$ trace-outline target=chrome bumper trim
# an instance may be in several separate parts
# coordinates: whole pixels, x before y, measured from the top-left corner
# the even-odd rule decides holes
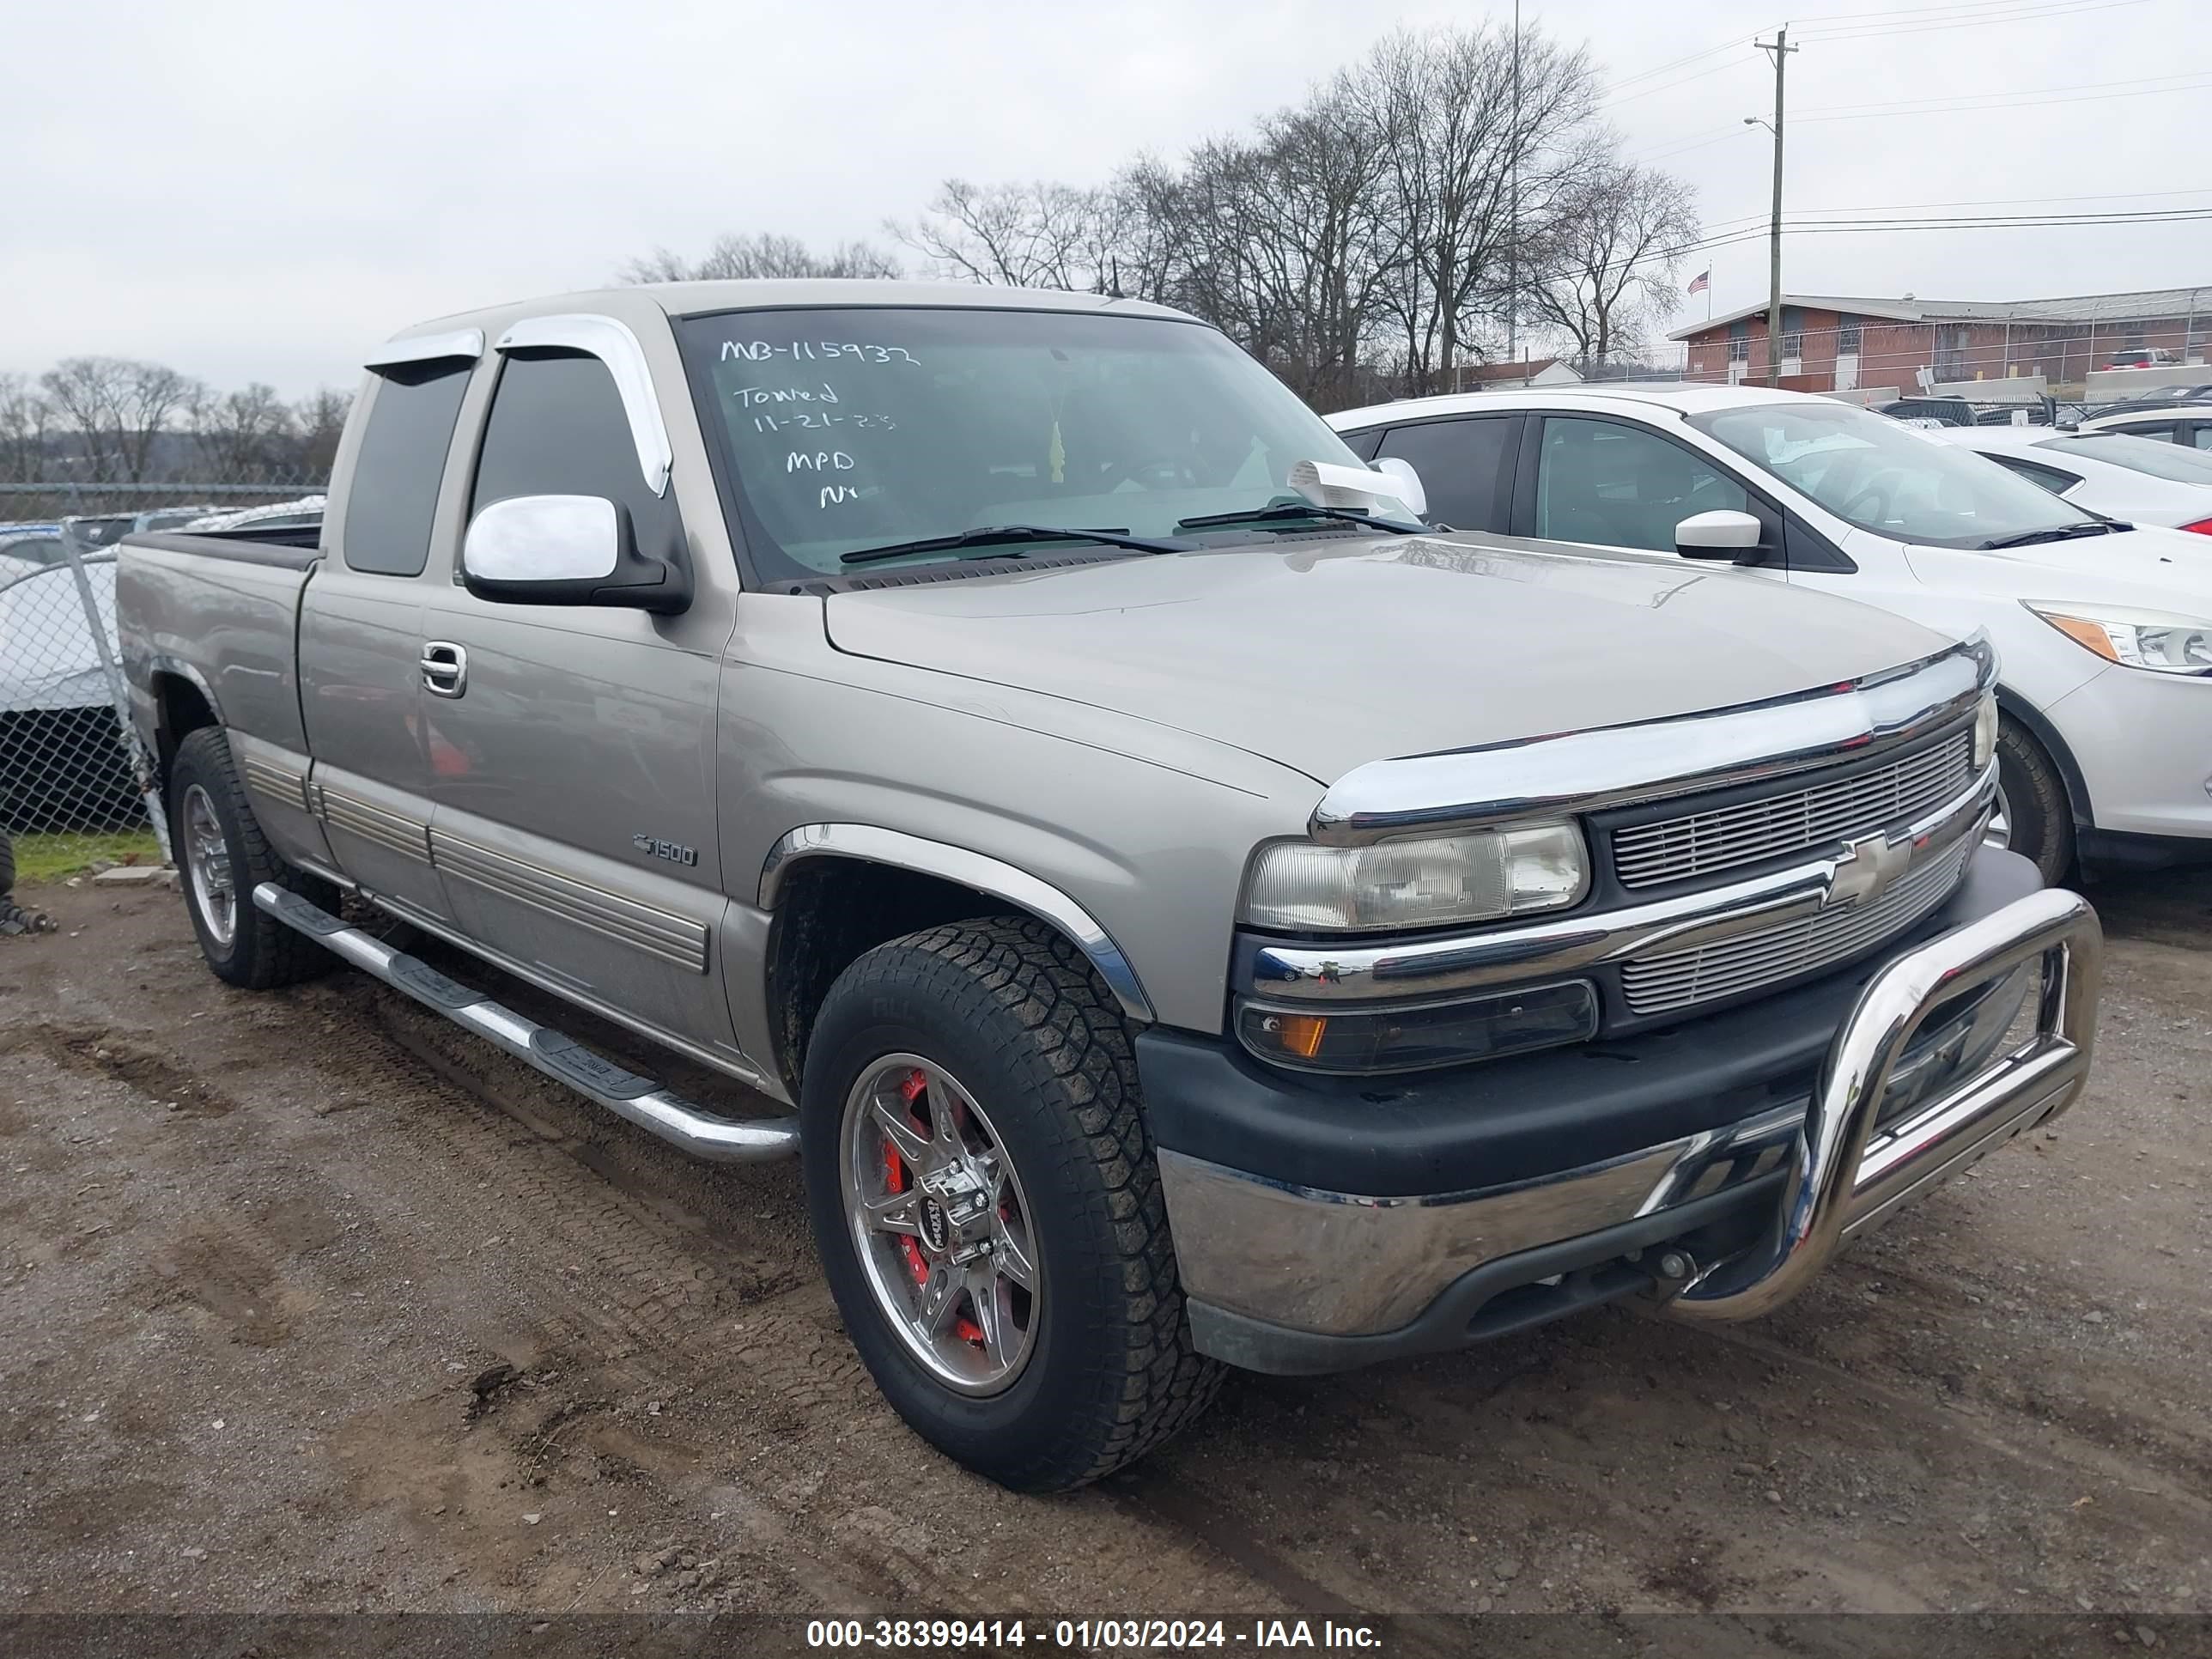
[[[1282,1183],[1163,1148],[1158,1159],[1184,1290],[1198,1301],[1298,1329],[1334,1335],[1363,1335],[1395,1330],[1415,1318],[1457,1277],[1496,1259],[1626,1222],[1770,1173],[1781,1165],[1802,1110],[1788,1106],[1720,1130],[1685,1138],[1550,1177],[1468,1193],[1390,1198],[1349,1194]]]
[[[2087,900],[2064,890],[2045,890],[1922,945],[1888,964],[1867,985],[1832,1044],[1791,1159],[1775,1223],[1757,1248],[1703,1273],[1669,1306],[1684,1319],[1733,1321],[1756,1317],[1791,1299],[1828,1263],[1844,1237],[1885,1218],[1899,1205],[2021,1131],[2065,1110],[2085,1085],[2093,1051],[2104,945],[2100,924]],[[2030,963],[2039,963],[2042,978],[2034,1037],[1957,1089],[1877,1136],[1875,1122],[1897,1064],[1935,1006]]]
[[[1897,957],[1869,982],[1832,1040],[1809,1108],[1794,1103],[1731,1125],[1536,1180],[1471,1192],[1398,1197],[1364,1196],[1289,1185],[1164,1149],[1158,1163],[1184,1288],[1198,1302],[1303,1333],[1352,1336],[1390,1334],[1414,1322],[1457,1278],[1499,1258],[1638,1220],[1782,1171],[1787,1174],[1773,1224],[1754,1249],[1706,1268],[1669,1307],[1688,1319],[1742,1319],[1769,1310],[1796,1294],[1850,1234],[1874,1225],[1912,1196],[2071,1103],[2088,1070],[2100,974],[2102,935],[2089,904],[2073,892],[2045,889]],[[2017,975],[2019,993],[2001,985],[1919,1041],[1932,1008]],[[2036,1036],[2003,1052],[2005,1031],[2031,988],[2035,975]]]
[[[1255,955],[1249,991],[1263,1005],[1412,1000],[1503,984],[1522,984],[1661,950],[1678,952],[1819,914],[1831,903],[1838,872],[1851,861],[1842,854],[1806,861],[1782,871],[1620,909],[1461,936],[1392,945],[1324,946],[1262,944]],[[1913,862],[1904,876],[1970,835],[1978,835],[1996,795],[1996,771],[1992,763],[1964,793],[1906,828],[1895,841],[1913,846]]]
[[[1771,701],[1637,725],[1594,729],[1472,750],[1375,762],[1357,768],[1330,786],[1311,815],[1308,831],[1316,842],[1348,846],[1414,832],[1432,833],[1612,806],[1731,787],[1887,751],[1966,714],[1996,681],[1995,652],[1979,635],[1923,660],[1891,672]]]

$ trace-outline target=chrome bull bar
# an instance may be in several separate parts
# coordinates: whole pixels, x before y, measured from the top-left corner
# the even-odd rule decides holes
[[[1831,1046],[1793,1154],[1774,1226],[1750,1249],[1698,1273],[1667,1306],[1671,1316],[1690,1321],[1736,1321],[1760,1316],[1796,1296],[1827,1264],[1846,1237],[2023,1130],[2064,1111],[2085,1085],[2093,1048],[2104,948],[2096,913],[2079,894],[2056,889],[2037,892],[1914,950],[1887,965],[1868,983]],[[2040,958],[2042,977],[2034,1037],[1899,1122],[1875,1127],[1893,1070],[1936,1006]]]

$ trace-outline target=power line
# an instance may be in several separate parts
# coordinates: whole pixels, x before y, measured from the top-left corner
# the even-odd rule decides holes
[[[1785,219],[1782,226],[1784,235],[1826,234],[1866,234],[1903,230],[1942,230],[1953,232],[1999,229],[2087,228],[2212,221],[2212,207],[2149,210],[2139,213],[1962,216],[1943,216],[1919,219],[1887,217],[1856,221],[1807,222]],[[1690,256],[1765,238],[1770,234],[1763,215],[1760,222],[1747,228],[1711,227],[1690,241],[1601,265],[1595,269],[1608,273],[1649,264],[1676,261]]]
[[[2174,93],[2202,90],[2212,84],[2212,76],[2200,76],[2185,84],[2143,88],[2138,90],[2093,93],[2079,96],[2056,97],[2048,95],[1994,96],[1979,102],[1929,100],[1922,107],[1868,108],[1852,112],[1805,112],[1799,119],[1822,122],[1875,118],[1890,119],[1923,115],[1981,112],[2025,106],[2050,106],[2088,101],[2145,98]]]
[[[1732,50],[1747,43],[1747,37],[1740,33],[1719,44],[1636,73],[1617,78],[1613,82],[1611,89],[1615,91],[1641,81],[1664,75],[1674,70],[1721,52]]]
[[[1742,136],[1743,127],[1740,122],[1712,131],[1708,135],[1692,135],[1684,141],[1672,141],[1656,149],[1632,153],[1627,159],[1644,161],[1662,160],[1704,148],[1729,137]]]
[[[1680,78],[1643,88],[1613,99],[1599,106],[1601,111],[1612,109],[1630,101],[1674,89],[1723,71],[1740,67],[1738,62],[1730,61],[1722,63]]]
[[[1792,25],[1829,23],[1847,28],[1871,23],[1882,18],[1900,17],[1923,20],[1979,14],[2004,14],[2060,3],[2060,0],[1955,0],[1952,3],[1903,8],[1827,13],[1792,18]],[[1807,33],[1825,33],[1832,31],[1811,29]]]
[[[2180,196],[2212,194],[2212,186],[2185,190],[2110,193],[2106,194],[1960,200],[1817,208],[1802,210],[1806,213],[1889,213],[1931,208],[2016,205],[2051,203],[2094,202],[2163,198]]]
[[[2102,82],[2078,83],[2037,88],[2014,88],[2003,93],[1961,95],[1956,98],[1897,100],[1859,104],[1816,106],[1801,112],[1801,116],[1871,113],[1907,110],[1914,106],[1938,105],[1947,108],[1964,106],[1970,102],[1988,100],[2021,101],[2053,94],[2099,92],[2110,89],[2150,88],[2178,81],[2202,81],[2206,71],[2187,71],[2163,76]],[[2173,90],[2191,89],[2187,88],[2170,88]]]
[[[1808,32],[1807,39],[1832,42],[1926,33],[2047,19],[2146,3],[2146,0],[2060,0],[2056,3],[2023,9],[2001,15],[1943,21],[1923,21],[1864,28],[1844,28]]]

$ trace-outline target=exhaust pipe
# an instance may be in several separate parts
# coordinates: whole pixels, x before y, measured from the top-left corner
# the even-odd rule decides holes
[[[735,1120],[715,1116],[556,1030],[522,1016],[446,975],[416,957],[398,951],[275,883],[261,883],[252,891],[255,906],[349,962],[544,1073],[696,1158],[716,1163],[759,1163],[798,1153],[798,1121],[795,1117]]]

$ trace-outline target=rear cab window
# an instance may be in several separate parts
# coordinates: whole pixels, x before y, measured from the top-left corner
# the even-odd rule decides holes
[[[349,568],[359,572],[406,577],[420,575],[428,561],[434,509],[461,402],[475,363],[462,358],[395,365],[375,373],[368,420],[351,474],[343,526],[342,556]]]

